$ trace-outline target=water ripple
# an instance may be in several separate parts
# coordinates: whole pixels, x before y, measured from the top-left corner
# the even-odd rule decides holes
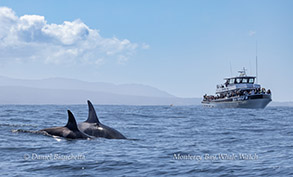
[[[292,107],[269,107],[263,110],[235,109],[213,109],[194,106],[105,106],[98,105],[95,106],[101,122],[118,130],[128,137],[128,140],[112,140],[100,138],[88,141],[84,140],[69,141],[61,138],[58,141],[52,137],[39,135],[36,131],[46,127],[63,126],[67,123],[66,109],[70,109],[74,112],[78,122],[84,121],[87,116],[87,105],[13,105],[5,106],[1,105],[0,110],[0,151],[2,159],[0,170],[0,174],[8,176],[127,176],[292,176],[293,162],[293,144],[293,130]],[[71,155],[76,156],[80,155],[84,158],[78,160],[42,159],[32,159],[33,155],[46,156],[58,155],[65,156]],[[220,154],[230,156],[235,155],[234,159],[219,159]],[[180,159],[173,158],[179,154],[185,157]]]

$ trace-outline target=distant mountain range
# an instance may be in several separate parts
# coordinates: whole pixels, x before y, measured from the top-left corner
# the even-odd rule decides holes
[[[132,105],[199,105],[201,101],[201,98],[180,98],[172,95],[166,92],[150,86],[139,84],[120,84],[120,85],[102,82],[88,82],[74,79],[58,78],[53,78],[36,80],[18,79],[0,76],[0,104],[84,104],[89,99],[95,104]],[[273,101],[267,106],[288,106],[293,107],[293,102],[277,102]]]
[[[200,103],[200,98],[178,98],[166,92],[150,86],[138,84],[122,84],[120,85],[102,82],[89,82],[72,79],[60,78],[53,78],[38,80],[15,79],[1,76],[0,79],[0,104],[84,104],[88,98],[90,100],[96,104],[116,104],[139,105],[168,105],[172,104],[177,105],[195,105]]]

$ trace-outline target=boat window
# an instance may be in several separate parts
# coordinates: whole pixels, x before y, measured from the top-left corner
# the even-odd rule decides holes
[[[242,83],[242,78],[237,78],[236,81],[236,83]]]
[[[235,80],[236,79],[230,79],[230,83],[229,81],[230,84],[234,84]]]
[[[242,81],[242,83],[247,83],[248,79],[247,81],[247,78],[243,78]]]
[[[249,78],[249,83],[252,84],[254,83],[254,78]]]

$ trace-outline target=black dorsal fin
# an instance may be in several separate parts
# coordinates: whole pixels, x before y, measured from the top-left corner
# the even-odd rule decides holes
[[[89,112],[88,115],[88,119],[84,122],[92,123],[96,123],[100,124],[99,120],[96,114],[96,112],[91,102],[89,100],[87,101],[88,103]]]
[[[74,117],[74,116],[70,110],[66,110],[68,111],[68,121],[65,127],[66,127],[71,130],[78,130],[76,121]]]

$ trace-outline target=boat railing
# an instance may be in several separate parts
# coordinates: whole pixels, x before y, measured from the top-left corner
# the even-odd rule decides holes
[[[229,91],[235,90],[238,89],[257,89],[261,87],[259,84],[234,84],[232,85],[228,85],[228,87],[226,87],[223,85],[217,85],[216,93],[224,92]]]
[[[266,92],[265,88],[259,89],[261,88],[256,88],[258,89],[249,89],[247,90],[243,89],[239,89],[235,91],[228,92],[219,94],[220,95],[206,95],[205,93],[203,101],[218,101],[228,99],[239,100],[244,100],[248,99],[249,96],[258,95],[271,95],[271,92],[269,88]]]

